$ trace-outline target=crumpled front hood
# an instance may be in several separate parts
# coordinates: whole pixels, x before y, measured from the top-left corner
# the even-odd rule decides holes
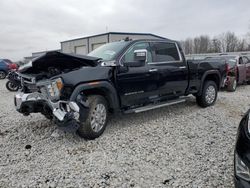
[[[99,80],[110,80],[112,76],[112,73],[113,67],[109,67],[97,66],[95,67],[84,67],[80,69],[63,74],[59,75],[63,80],[65,84],[75,86],[81,83],[87,82],[91,82]]]
[[[98,65],[100,58],[93,57],[80,55],[73,54],[69,54],[58,52],[49,52],[39,57],[34,59],[30,62],[24,66],[20,67],[19,71],[23,74],[38,74],[42,72],[48,72],[48,68],[51,67],[56,68],[62,71],[66,70],[68,71],[76,69],[85,66],[89,66],[94,67]]]

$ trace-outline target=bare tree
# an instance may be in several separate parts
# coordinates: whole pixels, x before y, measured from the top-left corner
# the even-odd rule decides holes
[[[228,31],[228,32],[220,34],[217,38],[220,42],[221,50],[223,52],[233,52],[237,50],[237,48],[239,40],[237,36],[232,32]]]
[[[225,52],[246,51],[250,51],[250,30],[244,37],[240,38],[235,35],[235,33],[229,31],[225,33],[223,33],[211,39],[210,38],[209,36],[205,35],[198,36],[192,39],[193,38],[187,38],[186,40],[182,41],[182,45],[184,50],[186,54],[199,53],[218,53]]]
[[[209,36],[205,35],[202,35],[198,38],[200,38],[199,53],[207,53],[209,50],[210,43],[210,39]]]
[[[221,40],[217,39],[219,38],[214,37],[211,41],[210,46],[210,52],[213,53],[220,53],[221,51],[221,47],[222,43],[221,45]]]
[[[225,35],[226,47],[226,51],[228,52],[232,52],[236,51],[236,48],[238,44],[238,39],[236,35],[232,32],[227,32]]]
[[[207,53],[209,51],[210,45],[210,40],[209,36],[205,35],[200,35],[202,36],[196,37],[194,38],[193,43],[193,49],[194,53]]]
[[[227,44],[226,40],[225,33],[223,33],[218,36],[218,40],[220,41],[221,52],[226,52],[227,50],[226,51]]]
[[[179,43],[181,46],[184,52],[185,52],[185,41],[181,40],[180,42],[179,40]]]
[[[190,38],[189,38],[185,40],[184,43],[185,53],[188,54],[192,54],[193,52],[193,40]]]
[[[236,51],[246,51],[247,49],[247,44],[246,39],[242,38],[244,39],[239,39],[236,49]]]
[[[196,53],[200,53],[200,38],[199,37],[195,37],[193,41],[193,52]]]

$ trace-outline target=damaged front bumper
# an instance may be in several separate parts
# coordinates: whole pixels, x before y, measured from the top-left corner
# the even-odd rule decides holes
[[[86,118],[86,114],[88,113],[88,107],[87,103],[83,101],[83,96],[79,95],[76,100],[76,102],[74,101],[63,101],[61,100],[54,102],[47,98],[39,92],[36,92],[32,93],[19,93],[15,95],[14,102],[17,111],[25,115],[29,115],[31,113],[41,113],[47,117],[51,117],[56,124],[61,127],[72,130],[78,129],[79,125],[80,122],[84,122]]]

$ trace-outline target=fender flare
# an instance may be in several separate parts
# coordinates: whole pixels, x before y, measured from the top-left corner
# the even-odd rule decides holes
[[[208,70],[210,71],[206,71],[203,75],[201,79],[201,84],[199,89],[198,96],[202,94],[202,90],[204,85],[204,82],[207,77],[207,76],[211,75],[215,75],[218,76],[219,82],[220,83],[216,83],[218,87],[218,91],[220,88],[222,83],[221,82],[221,75],[219,71],[217,70]]]
[[[71,101],[75,101],[80,93],[80,92],[84,92],[85,90],[96,89],[100,89],[104,91],[108,100],[110,107],[115,111],[119,109],[120,108],[120,104],[118,96],[116,90],[112,84],[107,81],[95,81],[93,82],[92,82],[80,84],[76,87],[71,95],[70,99]]]

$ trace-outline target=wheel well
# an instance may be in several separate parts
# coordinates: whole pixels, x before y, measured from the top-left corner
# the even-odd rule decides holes
[[[83,90],[82,93],[87,96],[94,95],[100,95],[104,97],[106,99],[108,106],[110,112],[113,112],[114,110],[111,104],[111,100],[108,94],[108,93],[107,89],[103,88],[93,88],[95,89],[91,89]]]
[[[210,80],[215,82],[217,86],[218,90],[219,90],[221,85],[220,81],[220,77],[216,74],[210,74],[205,77],[207,78],[205,78],[203,83],[205,83],[205,81],[209,81]]]

